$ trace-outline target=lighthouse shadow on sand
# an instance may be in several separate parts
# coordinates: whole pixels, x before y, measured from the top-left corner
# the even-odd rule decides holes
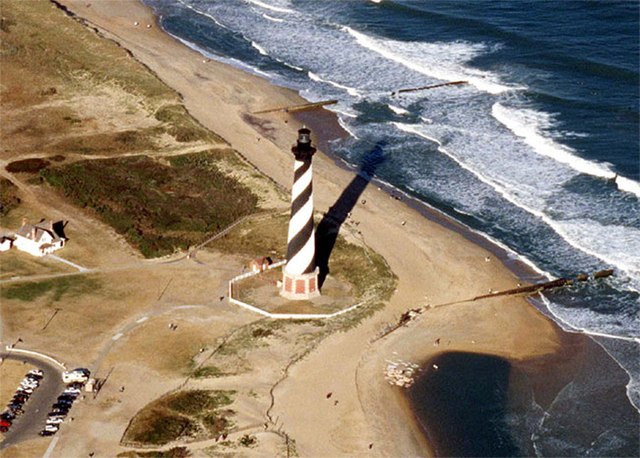
[[[364,155],[358,173],[344,190],[335,203],[331,206],[318,225],[316,231],[316,265],[319,269],[319,285],[322,286],[329,272],[329,260],[337,239],[338,234],[342,225],[346,221],[361,195],[373,177],[377,168],[385,161],[384,150],[385,142],[377,142],[373,149]]]

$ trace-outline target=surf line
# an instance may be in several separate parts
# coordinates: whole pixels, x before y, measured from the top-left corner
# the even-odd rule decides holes
[[[468,84],[468,81],[451,81],[453,82],[448,82],[431,85],[424,86],[411,88],[406,88],[400,89],[391,93],[392,97],[400,93],[412,92],[424,90],[428,90],[441,87],[448,86]]]

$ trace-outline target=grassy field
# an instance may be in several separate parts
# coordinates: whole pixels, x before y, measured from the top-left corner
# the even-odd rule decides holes
[[[220,151],[171,157],[168,161],[161,161],[145,156],[141,156],[113,159],[81,161],[46,169],[40,172],[48,184],[60,190],[70,200],[78,206],[92,209],[100,219],[112,226],[147,257],[153,257],[169,254],[178,249],[185,249],[204,240],[206,235],[219,231],[244,216],[256,211],[257,198],[250,190],[236,180],[219,171],[216,164],[220,157]]]
[[[163,445],[183,437],[215,437],[229,432],[233,425],[231,418],[235,413],[226,407],[232,404],[235,392],[218,390],[213,391],[199,390],[173,392],[152,402],[139,411],[131,421],[122,439],[122,443],[130,446],[143,445]]]
[[[0,298],[11,300],[17,300],[25,302],[31,302],[45,295],[49,295],[51,302],[59,302],[64,297],[73,297],[94,292],[100,288],[100,282],[94,278],[90,278],[83,276],[70,276],[37,282],[29,282],[14,284],[3,286],[0,290]]]

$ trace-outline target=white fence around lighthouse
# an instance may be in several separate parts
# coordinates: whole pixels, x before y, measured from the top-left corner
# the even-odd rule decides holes
[[[317,319],[330,319],[345,314],[363,305],[368,301],[363,301],[349,307],[330,314],[306,314],[284,313],[272,313],[255,306],[239,300],[233,297],[234,288],[234,284],[240,281],[260,274],[261,272],[250,271],[237,276],[231,279],[228,286],[228,292],[229,302],[250,311],[272,319],[300,320]],[[280,267],[287,263],[283,260],[268,266],[266,270],[269,270]]]

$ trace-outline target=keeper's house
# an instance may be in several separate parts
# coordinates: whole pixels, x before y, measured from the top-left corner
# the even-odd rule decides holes
[[[61,221],[55,222],[43,220],[36,224],[30,224],[25,221],[15,235],[15,239],[13,245],[18,249],[35,256],[43,256],[51,253],[63,247],[67,239],[64,234],[64,229],[66,222]]]

